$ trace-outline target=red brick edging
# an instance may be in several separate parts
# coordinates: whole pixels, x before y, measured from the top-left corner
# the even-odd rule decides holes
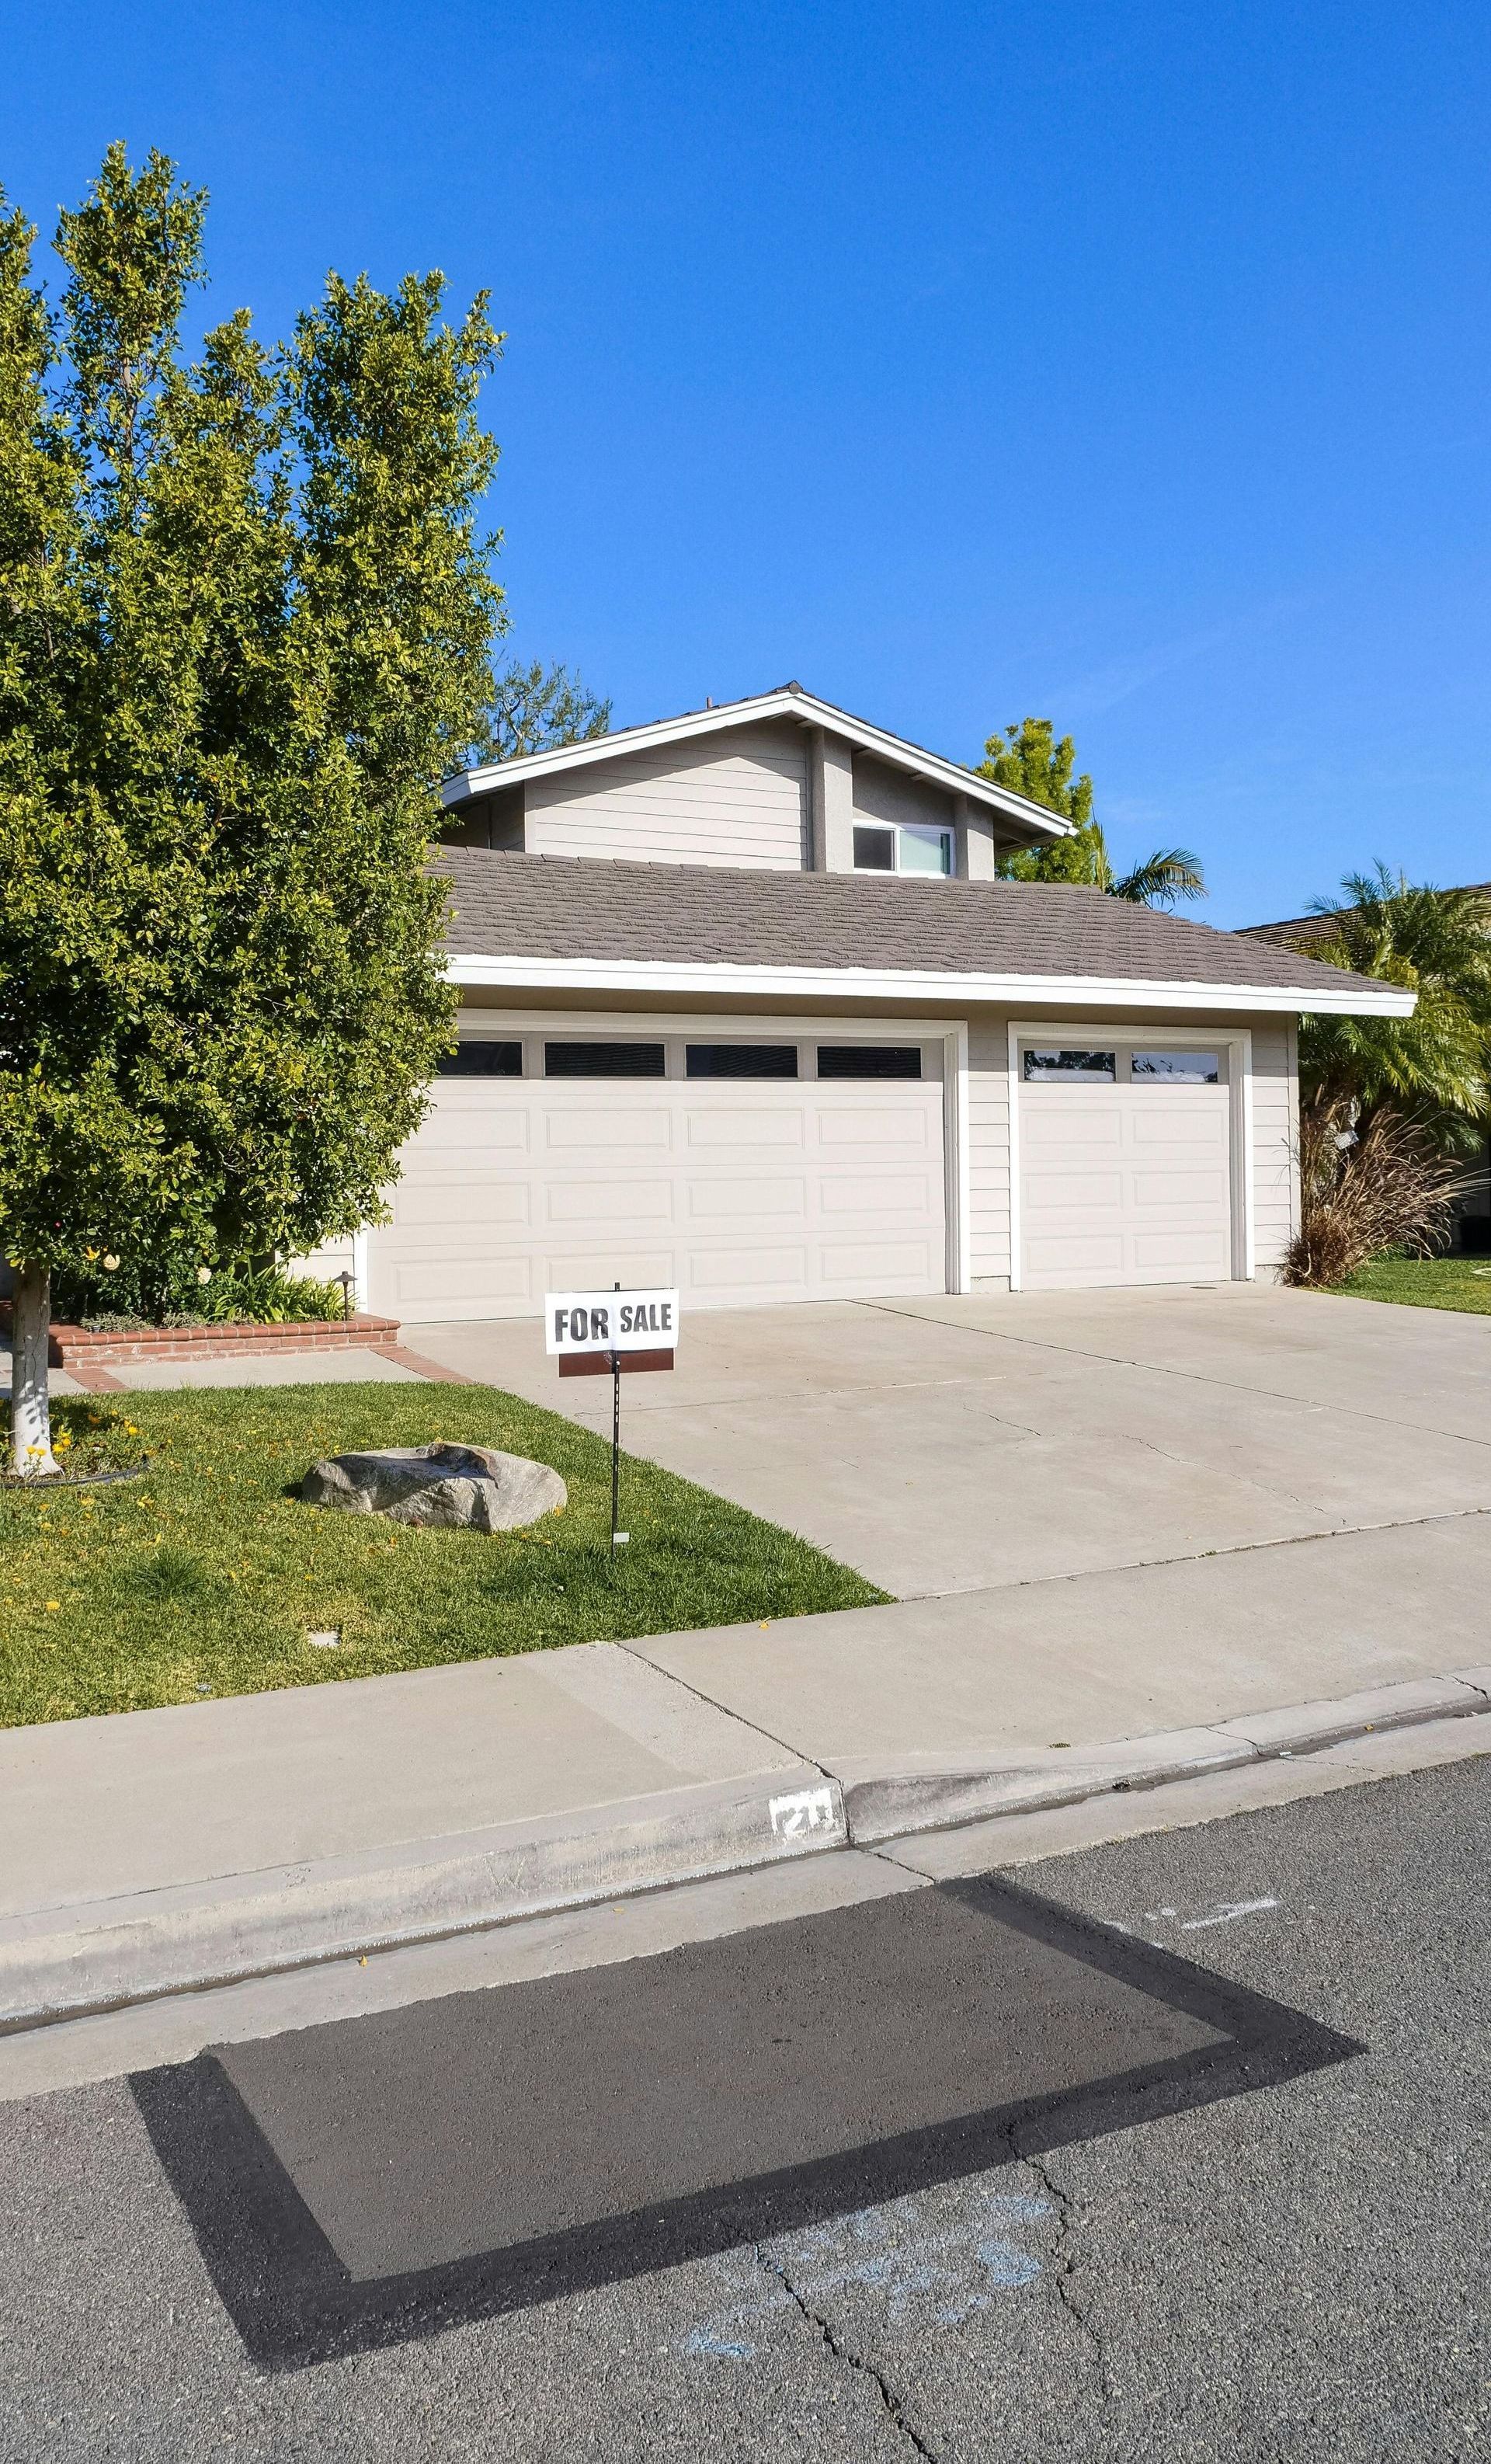
[[[360,1311],[347,1319],[265,1324],[230,1324],[96,1331],[55,1322],[50,1329],[49,1362],[74,1373],[148,1360],[171,1361],[275,1353],[289,1348],[296,1352],[335,1351],[360,1347],[380,1350],[399,1343],[400,1322]],[[10,1305],[0,1303],[0,1315],[9,1328]]]

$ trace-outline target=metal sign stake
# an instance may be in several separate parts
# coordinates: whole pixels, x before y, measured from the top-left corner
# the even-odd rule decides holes
[[[620,1352],[613,1351],[610,1356],[613,1380],[613,1434],[611,1482],[611,1527],[610,1554],[614,1565],[618,1542],[621,1380],[622,1372]],[[613,1287],[619,1292],[622,1287],[618,1280]]]

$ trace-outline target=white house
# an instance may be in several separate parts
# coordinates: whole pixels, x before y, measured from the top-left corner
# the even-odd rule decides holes
[[[1045,809],[790,686],[761,696],[469,773],[447,787],[449,969],[463,995],[458,1045],[392,1191],[392,1221],[362,1235],[357,1264],[363,1305],[409,1322],[535,1314],[546,1289],[612,1282],[680,1287],[689,1308],[851,1297],[1273,1278],[1297,1221],[1295,1034],[1301,1011],[1406,1015],[1413,998],[1268,945],[1075,888],[998,880],[998,854],[1066,827]]]

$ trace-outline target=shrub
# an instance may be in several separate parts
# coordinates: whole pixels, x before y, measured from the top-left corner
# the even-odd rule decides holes
[[[1300,1139],[1302,1221],[1283,1262],[1286,1283],[1313,1288],[1336,1285],[1370,1259],[1392,1248],[1401,1255],[1427,1257],[1444,1245],[1462,1175],[1424,1127],[1382,1106],[1372,1112],[1358,1137],[1351,1126],[1351,1106],[1339,1102],[1311,1108],[1302,1114]]]
[[[54,1288],[54,1316],[101,1331],[135,1327],[247,1322],[264,1324],[340,1318],[344,1307],[342,1287],[338,1282],[291,1273],[276,1265],[231,1261],[209,1272],[205,1283],[195,1260],[121,1262],[117,1268],[105,1269],[101,1260],[87,1275],[59,1274]]]

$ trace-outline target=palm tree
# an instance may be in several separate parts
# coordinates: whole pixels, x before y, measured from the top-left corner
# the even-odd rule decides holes
[[[1433,1124],[1449,1144],[1474,1144],[1491,1103],[1491,902],[1480,891],[1442,891],[1410,882],[1379,862],[1370,872],[1348,874],[1341,883],[1347,901],[1315,900],[1312,912],[1330,920],[1330,932],[1300,937],[1295,947],[1311,958],[1413,989],[1419,996],[1414,1016],[1406,1020],[1311,1016],[1301,1022],[1300,1045],[1302,1099],[1315,1108],[1354,1104],[1362,1113],[1383,1105]]]
[[[1190,849],[1180,847],[1156,851],[1124,876],[1107,878],[1100,885],[1114,897],[1144,905],[1173,907],[1178,900],[1193,900],[1206,895],[1201,860]]]

